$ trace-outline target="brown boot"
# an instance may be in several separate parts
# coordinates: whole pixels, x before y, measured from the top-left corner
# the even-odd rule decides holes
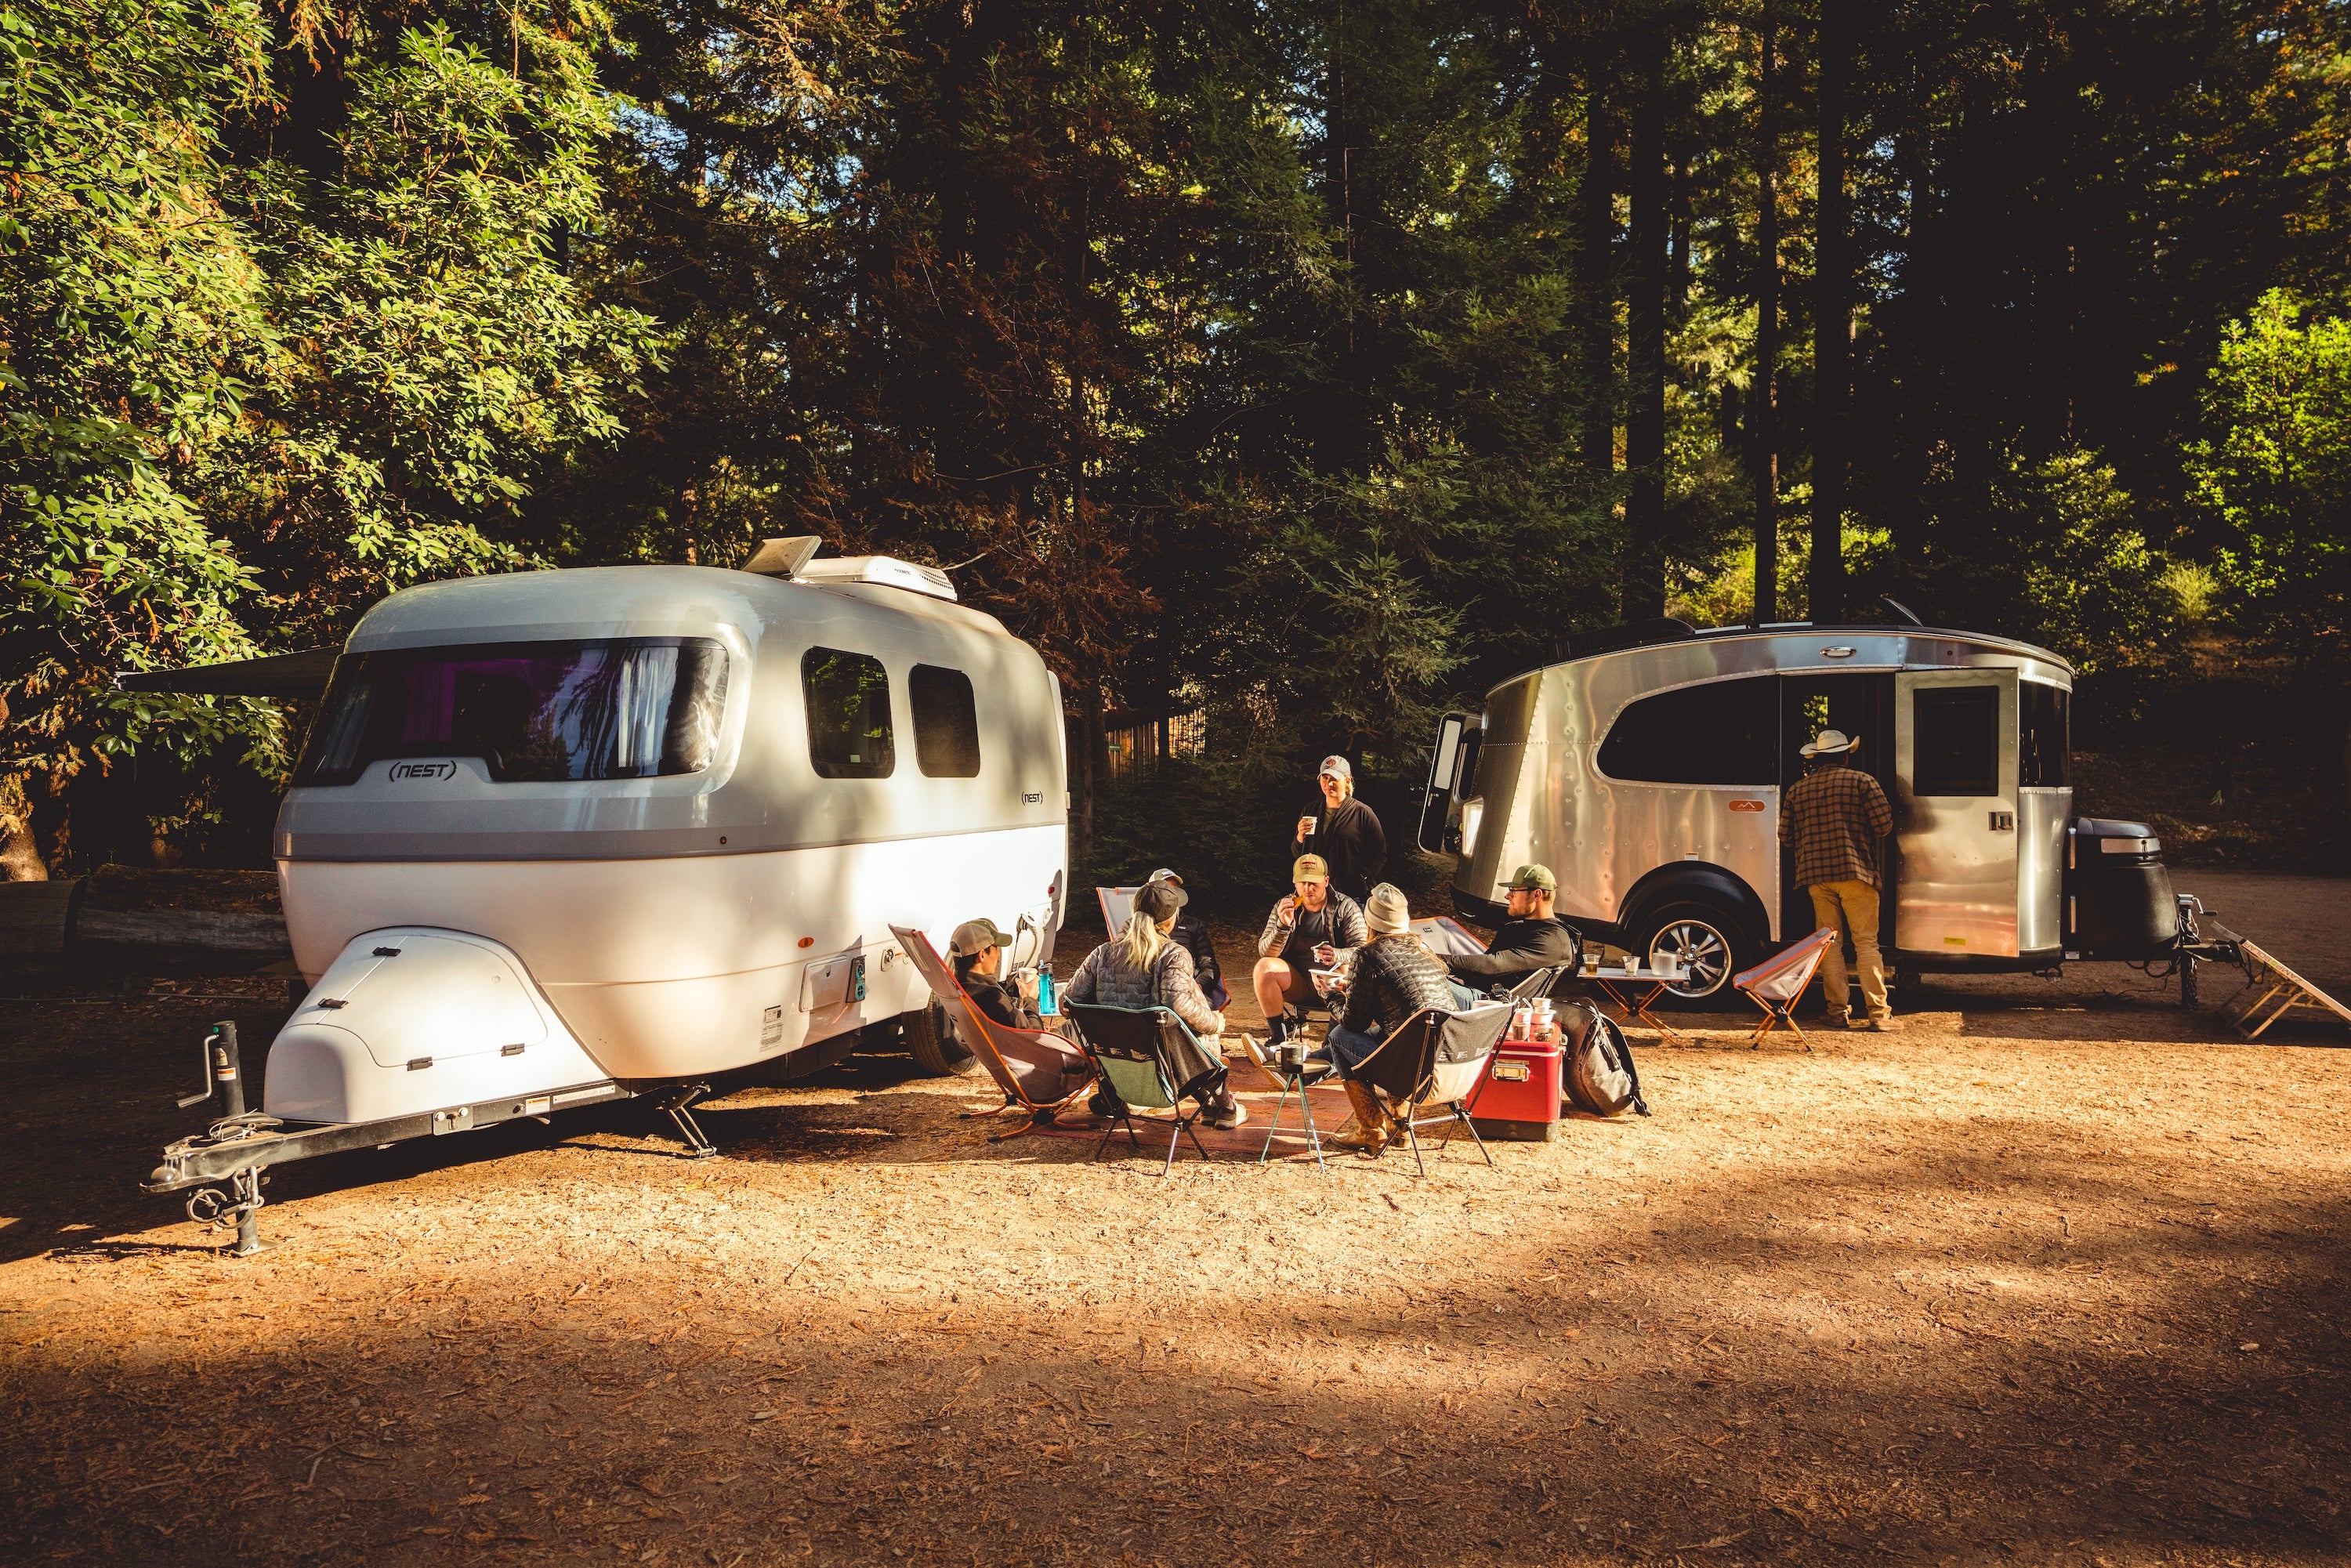
[[[1352,1080],[1345,1082],[1344,1087],[1354,1113],[1350,1123],[1334,1134],[1332,1141],[1341,1146],[1358,1149],[1375,1155],[1384,1148],[1388,1139],[1385,1115],[1369,1086]]]

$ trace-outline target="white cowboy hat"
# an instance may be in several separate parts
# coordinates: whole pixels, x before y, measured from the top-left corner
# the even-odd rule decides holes
[[[1834,729],[1823,729],[1815,741],[1801,748],[1801,755],[1806,758],[1847,752],[1858,744],[1858,737],[1848,737],[1841,731]]]

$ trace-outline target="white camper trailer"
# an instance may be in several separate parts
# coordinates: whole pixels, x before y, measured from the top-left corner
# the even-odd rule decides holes
[[[653,1090],[690,1087],[670,1100],[690,1145],[705,1147],[684,1104],[711,1075],[753,1065],[824,1066],[869,1026],[907,1019],[907,1044],[934,1068],[952,1064],[923,978],[891,937],[893,923],[938,931],[981,915],[1021,934],[1017,963],[1050,959],[1065,895],[1067,797],[1060,687],[1038,654],[991,617],[958,604],[944,573],[883,557],[811,561],[812,541],[772,541],[747,571],[657,566],[536,572],[442,582],[394,593],[362,617],[342,651],[275,829],[274,851],[293,952],[310,990],[272,1045],[259,1118],[277,1160],[373,1141],[387,1121],[445,1130]],[[184,1186],[245,1167],[261,1146],[177,1145],[151,1187]]]

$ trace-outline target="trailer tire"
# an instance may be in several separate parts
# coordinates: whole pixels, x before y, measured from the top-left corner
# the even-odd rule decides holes
[[[1663,1001],[1679,1007],[1715,1007],[1729,998],[1731,977],[1758,963],[1762,956],[1742,916],[1721,903],[1702,894],[1683,894],[1650,912],[1643,924],[1644,935],[1635,950],[1652,961],[1669,955],[1679,958],[1691,972],[1691,980],[1667,988]]]
[[[980,1071],[979,1058],[964,1049],[944,1009],[935,1002],[901,1015],[903,1032],[908,1053],[918,1069],[931,1076],[968,1076]]]

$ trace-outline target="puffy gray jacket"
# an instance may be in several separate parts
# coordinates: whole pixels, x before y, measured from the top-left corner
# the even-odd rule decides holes
[[[1198,1035],[1217,1032],[1220,1021],[1198,985],[1191,954],[1172,939],[1165,941],[1147,972],[1137,970],[1128,963],[1124,943],[1113,938],[1091,951],[1062,990],[1071,1001],[1141,1009],[1165,1005]]]

